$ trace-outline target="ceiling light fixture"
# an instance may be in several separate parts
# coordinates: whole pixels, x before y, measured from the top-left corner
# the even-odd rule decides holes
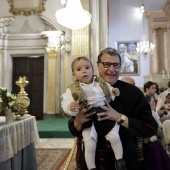
[[[61,4],[64,5],[66,4],[66,0],[61,0]]]
[[[140,8],[141,13],[144,13],[145,9],[144,10],[144,5],[142,4]]]
[[[140,10],[143,16],[143,34],[140,42],[137,43],[137,47],[136,49],[138,54],[142,55],[143,53],[143,55],[152,54],[155,47],[155,44],[151,43],[149,43],[149,40],[148,42],[147,37],[144,33],[144,14],[145,8],[144,10],[144,5],[141,5]]]
[[[91,23],[91,14],[87,11],[83,9],[81,4],[80,0],[68,0],[66,6],[66,7],[61,9],[56,12],[56,18],[58,23],[63,26],[72,30],[76,30],[81,29],[87,26]]]

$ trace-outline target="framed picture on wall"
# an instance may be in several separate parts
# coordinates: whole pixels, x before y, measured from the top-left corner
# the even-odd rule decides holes
[[[139,75],[140,73],[140,66],[139,57],[136,50],[137,44],[138,41],[119,41],[117,42],[116,43],[116,47],[119,53],[120,53],[121,58],[122,62],[121,60],[121,66],[120,75]]]
[[[8,10],[12,13],[14,14],[12,15],[18,15],[22,14],[27,16],[33,14],[39,14],[43,11],[45,10],[45,6],[44,8],[45,2],[47,0],[8,0],[8,1],[10,5],[10,10]]]

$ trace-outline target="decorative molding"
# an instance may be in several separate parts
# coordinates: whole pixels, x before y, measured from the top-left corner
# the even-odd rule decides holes
[[[170,20],[170,0],[169,0],[165,3],[165,7],[164,5],[163,10],[168,20]]]
[[[0,34],[1,36],[3,32],[4,33],[8,32],[8,28],[10,25],[12,21],[13,23],[13,21],[15,17],[13,16],[3,16],[5,17],[0,17]]]
[[[162,70],[164,70],[169,73],[169,69],[170,65],[169,66],[170,60],[169,56],[170,54],[170,49],[168,48],[170,43],[170,0],[165,4],[165,5],[163,9],[162,10],[148,11],[146,14],[148,21],[149,36],[150,40],[154,40],[153,41],[156,45],[156,47],[153,54],[150,59],[150,64],[151,62],[150,69],[151,75],[156,74],[160,74]]]
[[[167,22],[167,18],[166,17],[163,17],[159,18],[154,18],[154,22]]]
[[[10,31],[12,32],[10,33],[16,34],[14,33],[21,34],[32,33],[32,34],[36,33],[40,33],[42,31],[34,30],[29,23],[29,20],[25,20],[24,23],[23,27],[19,30],[15,32]]]
[[[46,0],[28,0],[30,1],[26,0],[8,0],[8,2],[10,5],[10,7],[9,12],[10,12],[14,15],[19,15],[24,14],[22,15],[28,16],[32,14],[39,14],[43,11],[45,11],[45,9],[44,5]]]
[[[39,15],[40,19],[42,19],[46,26],[47,25],[50,29],[51,30],[57,30],[61,31],[61,28],[48,18],[42,15]]]
[[[14,19],[16,17],[12,16],[3,16],[5,17],[0,17],[0,28],[2,28],[10,26],[10,24]]]

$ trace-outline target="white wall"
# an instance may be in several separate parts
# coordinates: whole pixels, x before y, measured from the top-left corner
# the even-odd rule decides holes
[[[153,0],[155,1],[147,0],[148,1],[144,0],[139,1],[135,0],[109,0],[109,46],[116,48],[115,43],[117,41],[131,41],[135,40],[139,41],[141,38],[142,33],[143,35],[143,28],[142,15],[139,11],[140,6],[144,3],[145,9],[145,11],[155,10],[162,9],[167,1],[168,0]],[[140,59],[140,75],[138,76],[131,76],[135,79],[137,87],[143,87],[144,81],[143,76],[147,76],[150,75],[150,60],[148,55],[146,59],[142,56]],[[144,21],[144,34],[148,34],[147,22],[145,18]]]
[[[153,0],[155,1],[149,0],[143,0],[139,1],[135,0],[109,0],[109,33],[108,31],[109,37],[109,46],[114,47],[115,47],[115,42],[118,41],[123,41],[140,40],[141,36],[143,33],[142,15],[143,14],[139,13],[139,8],[143,2],[145,6],[145,11],[151,10],[155,10],[163,8],[167,0]],[[37,15],[25,16],[21,15],[17,15],[9,28],[9,32],[16,33],[14,32],[20,31],[23,26],[25,21],[28,20],[29,24],[34,31],[36,32],[40,32],[46,29],[41,19]],[[40,15],[43,15],[48,18],[54,23],[60,27],[63,30],[62,28],[57,22],[55,18],[55,12],[62,7],[60,0],[48,0],[46,1],[45,2],[45,11]],[[137,86],[142,87],[144,82],[143,76],[146,76],[150,74],[150,62],[149,57],[144,60],[141,56],[140,63],[140,75],[138,76],[133,76],[136,82]],[[9,4],[7,0],[0,0],[0,17],[9,16],[13,15],[9,12]],[[145,33],[147,34],[148,29],[147,28],[147,22],[145,19]]]
[[[20,15],[15,15],[15,19],[14,20],[11,24],[9,28],[9,32],[12,33],[14,33],[20,30],[21,30],[24,25],[25,21],[28,20],[29,24],[31,27],[36,33],[45,30],[44,25],[42,21],[38,15],[33,14],[28,16]],[[45,9],[40,15],[42,15],[48,18],[59,27],[62,29],[62,26],[59,25],[56,20],[55,15],[55,14],[57,10],[62,8],[61,1],[59,0],[47,0],[44,5]],[[9,12],[10,7],[8,1],[6,0],[0,0],[0,17],[9,16],[13,16],[13,14]]]

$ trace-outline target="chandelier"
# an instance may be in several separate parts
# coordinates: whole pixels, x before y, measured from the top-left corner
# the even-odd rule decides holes
[[[148,42],[150,41],[147,41],[146,35],[142,35],[141,41],[138,43],[137,44],[137,49],[136,47],[137,53],[142,55],[143,53],[143,55],[152,54],[155,47],[155,44],[151,43]]]
[[[81,4],[80,0],[68,0],[65,8],[61,9],[56,12],[56,18],[58,23],[63,26],[72,30],[76,30],[81,29],[87,26],[91,23],[91,14],[87,11],[83,9]]]
[[[136,49],[138,54],[143,55],[152,54],[155,47],[155,44],[151,43],[147,40],[147,36],[144,34],[143,34],[140,42],[137,43],[137,47]],[[144,6],[143,4],[140,8],[140,10],[143,16],[143,33],[144,31]]]

